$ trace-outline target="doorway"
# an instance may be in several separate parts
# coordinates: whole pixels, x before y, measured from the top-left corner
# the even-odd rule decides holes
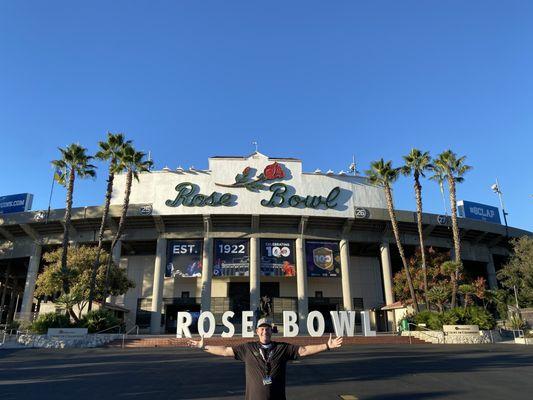
[[[229,309],[235,313],[234,320],[236,321],[240,321],[242,317],[242,311],[247,311],[250,307],[250,287],[249,282],[230,282],[228,287]]]

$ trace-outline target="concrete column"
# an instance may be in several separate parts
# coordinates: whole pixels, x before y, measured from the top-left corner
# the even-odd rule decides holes
[[[8,262],[7,269],[6,267],[5,277],[3,282],[2,293],[0,300],[0,323],[2,323],[2,319],[1,318],[3,313],[5,309],[5,302],[7,294],[8,285],[10,277],[11,263],[12,262]]]
[[[15,313],[16,313],[16,304],[15,300],[19,301],[18,300],[18,279],[15,278],[13,282],[13,289],[11,293],[8,309],[7,318],[7,324],[9,324],[13,321]]]
[[[30,258],[28,268],[25,284],[22,302],[20,315],[20,319],[26,321],[30,321],[31,317],[32,307],[34,295],[35,285],[38,273],[41,256],[42,248],[41,244],[34,244]]]
[[[161,237],[159,237],[157,241],[156,252],[156,256],[154,266],[153,285],[151,311],[150,332],[152,334],[160,334],[161,328],[162,303],[163,297],[164,277],[166,260],[167,240]]]
[[[385,296],[385,300],[386,304],[390,304],[394,303],[393,285],[392,278],[392,269],[391,265],[389,243],[382,243],[380,246],[381,261],[382,267],[383,281]]]
[[[122,248],[122,240],[118,240],[116,243],[114,249],[113,247],[112,258],[113,262],[118,266],[120,265],[121,254]]]
[[[111,255],[113,263],[118,267],[120,267],[121,254],[122,250],[122,240],[118,240],[112,250],[112,254]],[[122,305],[124,296],[113,296],[109,295],[106,299],[106,302],[112,304],[117,305],[117,304],[122,297]]]
[[[390,252],[389,243],[383,242],[380,246],[381,265],[382,267],[383,283],[385,295],[385,301],[386,305],[394,303],[393,283],[392,278],[392,269],[390,257]],[[393,311],[387,311],[387,323],[389,332],[395,330],[394,323],[394,315]]]
[[[497,280],[495,267],[492,254],[489,249],[487,249],[488,253],[488,261],[486,267],[487,274],[488,280],[487,278],[488,284],[490,289],[496,289],[498,288],[498,284]]]
[[[249,272],[250,278],[250,310],[255,311],[259,307],[260,303],[260,271],[259,238],[253,236],[250,240],[250,268]]]
[[[213,239],[205,237],[203,244],[202,269],[201,286],[201,311],[211,311],[211,298],[212,276],[212,266],[213,262],[212,258],[213,250]]]
[[[296,268],[297,288],[298,306],[299,328],[300,335],[307,332],[307,326],[306,321],[308,313],[308,284],[304,242],[303,238],[300,237],[296,239]]]
[[[343,303],[344,309],[349,311],[353,310],[353,301],[351,288],[350,269],[350,261],[349,242],[343,238],[340,242],[341,273],[342,289],[343,299]]]

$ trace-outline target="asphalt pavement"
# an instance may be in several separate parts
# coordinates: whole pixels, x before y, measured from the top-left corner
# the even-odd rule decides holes
[[[288,368],[287,399],[341,399],[343,394],[348,399],[370,400],[385,399],[531,399],[533,391],[533,346],[500,345],[362,345],[346,347],[293,362]],[[157,348],[153,349],[76,349],[62,350],[22,349],[0,350],[0,400],[49,399],[59,400],[154,399],[235,400],[244,398],[244,364],[232,359],[212,356],[197,350],[181,348]]]

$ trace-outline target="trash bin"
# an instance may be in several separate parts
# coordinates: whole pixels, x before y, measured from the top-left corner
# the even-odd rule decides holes
[[[409,331],[409,321],[406,319],[402,319],[400,327],[401,332],[402,331]]]

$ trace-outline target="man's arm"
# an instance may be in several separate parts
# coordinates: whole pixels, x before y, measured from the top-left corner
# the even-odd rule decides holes
[[[343,339],[342,337],[338,337],[332,340],[332,335],[330,334],[329,340],[324,344],[315,345],[301,346],[298,351],[298,356],[303,357],[313,355],[324,351],[329,350],[336,348],[341,347]]]
[[[229,357],[234,357],[233,347],[217,346],[208,346],[204,345],[204,339],[202,336],[201,339],[197,341],[191,339],[187,343],[188,347],[198,348],[203,350],[211,354],[220,356]]]

